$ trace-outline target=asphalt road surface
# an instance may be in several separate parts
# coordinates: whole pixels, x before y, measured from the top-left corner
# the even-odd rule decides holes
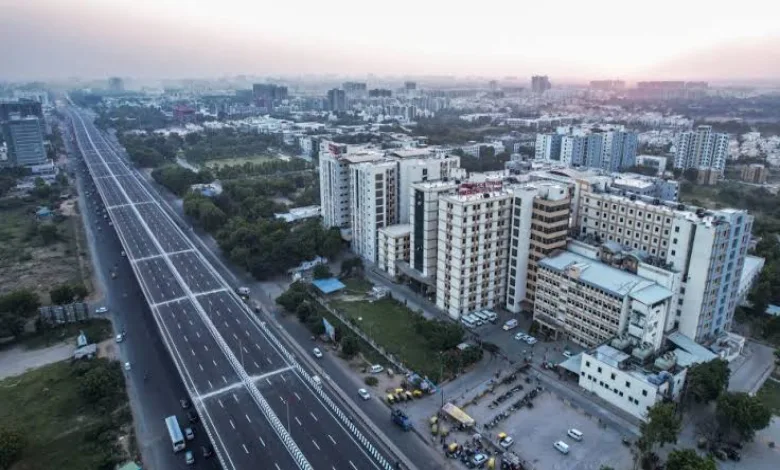
[[[134,274],[140,282],[140,288],[151,309],[151,314],[174,364],[200,415],[202,424],[226,469],[257,468],[258,462],[271,469],[305,468],[350,469],[390,468],[391,459],[370,440],[310,379],[309,374],[253,316],[222,279],[161,209],[148,191],[142,187],[93,125],[77,110],[70,110],[70,115],[77,143],[126,253],[131,270],[122,272],[116,267],[117,278]],[[136,370],[148,364],[136,362]]]

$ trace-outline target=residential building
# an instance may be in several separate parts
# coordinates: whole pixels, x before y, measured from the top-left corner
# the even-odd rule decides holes
[[[592,131],[579,128],[561,127],[553,134],[538,134],[536,142],[535,159],[556,162],[566,166],[595,168],[610,171],[617,171],[634,166],[636,161],[637,137],[636,133],[624,131],[622,127],[604,131]]]
[[[451,176],[452,171],[460,167],[460,156],[441,154],[443,155],[430,154],[424,158],[404,158],[403,155],[414,155],[414,151],[397,151],[390,154],[396,157],[398,164],[398,191],[399,223],[410,223],[410,199],[412,195],[412,188],[413,183],[446,179]]]
[[[743,269],[741,274],[737,297],[737,303],[740,305],[746,305],[748,295],[757,282],[765,263],[765,258],[747,255],[744,262]]]
[[[441,195],[439,202],[438,247],[436,282],[436,305],[454,319],[473,311],[502,304],[505,300],[507,274],[508,242],[512,192],[502,188],[501,180],[478,183],[465,183],[460,185],[456,194]]]
[[[648,155],[638,155],[636,158],[636,165],[641,166],[655,168],[657,172],[657,176],[662,176],[666,169],[667,163],[667,157]]]
[[[737,300],[739,282],[750,237],[753,218],[744,211],[734,210],[706,211],[702,209],[686,210],[686,206],[668,204],[635,196],[626,197],[608,193],[603,186],[595,184],[579,194],[577,216],[577,225],[579,234],[595,236],[604,242],[613,241],[622,246],[665,261],[683,274],[673,318],[676,329],[699,342],[729,330]]]
[[[674,293],[653,281],[569,251],[559,251],[539,261],[534,309],[534,319],[544,331],[558,335],[562,333],[570,340],[585,347],[591,347],[601,344],[614,337],[627,333],[630,326],[633,335],[639,338],[639,343],[660,344],[663,336],[666,320]]]
[[[346,94],[344,90],[335,88],[327,91],[328,109],[333,112],[342,112],[347,110]]]
[[[410,258],[410,242],[412,226],[409,224],[399,224],[377,229],[378,258],[377,266],[394,278],[400,274],[398,267],[398,262],[404,262],[408,263]]]
[[[696,171],[696,184],[701,185],[707,185],[711,186],[716,184],[720,178],[722,174],[720,170],[713,168],[708,168],[704,167],[700,168]]]
[[[349,189],[352,242],[352,252],[373,263],[377,263],[377,230],[398,223],[398,205],[397,188],[398,170],[397,163],[389,158],[381,160],[354,164],[349,166]]]
[[[532,185],[511,187],[513,194],[512,204],[508,278],[507,283],[506,309],[513,313],[519,313],[526,309],[531,309],[534,302],[538,261],[555,251],[566,247],[568,237],[571,199],[567,185],[548,182],[540,182]]]
[[[675,138],[674,167],[682,169],[694,168],[699,169],[712,169],[722,175],[728,157],[729,145],[729,135],[724,133],[712,133],[712,126],[703,125],[698,127],[695,131],[682,132]]]
[[[619,80],[595,80],[590,82],[590,88],[598,90],[611,91],[625,90],[625,81]]]
[[[562,141],[563,135],[557,134],[537,134],[535,149],[535,160],[542,161],[559,161],[561,152]]]
[[[39,165],[47,162],[47,156],[46,149],[44,145],[41,122],[37,117],[32,116],[24,117],[12,116],[9,120],[2,122],[2,130],[5,142],[7,143],[8,165],[15,166],[24,166]]]
[[[532,76],[531,83],[531,90],[535,93],[541,94],[548,90],[552,88],[550,81],[548,76]]]
[[[765,165],[761,164],[751,164],[747,165],[744,165],[741,170],[741,181],[757,184],[765,184],[767,180],[768,171]]]
[[[642,196],[650,198],[656,198],[664,201],[677,202],[679,195],[679,183],[675,180],[667,180],[659,178],[645,176],[636,174],[622,173],[613,179],[610,184],[610,188],[619,194]]]

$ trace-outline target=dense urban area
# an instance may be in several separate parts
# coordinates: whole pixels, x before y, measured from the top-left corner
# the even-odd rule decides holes
[[[503,79],[237,77],[218,80],[149,80],[126,78],[0,84],[0,470],[173,468],[270,469],[636,469],[653,470],[776,469],[780,460],[780,182],[780,89],[763,86],[726,86],[694,81],[556,83],[554,76]]]

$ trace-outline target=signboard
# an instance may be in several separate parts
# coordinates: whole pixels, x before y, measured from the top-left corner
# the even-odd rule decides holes
[[[329,323],[327,319],[323,318],[323,323],[325,330],[326,335],[332,340],[330,341],[335,341],[335,328]]]

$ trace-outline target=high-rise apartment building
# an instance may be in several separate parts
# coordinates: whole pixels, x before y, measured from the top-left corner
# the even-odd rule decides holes
[[[560,159],[562,142],[562,135],[556,133],[554,134],[537,134],[535,149],[535,160],[540,161],[559,161]]]
[[[551,84],[548,76],[532,76],[531,83],[531,88],[534,93],[543,93],[551,88]]]
[[[4,139],[8,148],[8,164],[14,166],[26,166],[39,165],[47,162],[47,155],[44,143],[40,120],[36,117],[31,116],[25,117],[12,116],[9,120],[2,122],[2,128]]]
[[[288,87],[272,84],[253,84],[252,94],[255,101],[258,106],[269,108],[273,108],[277,104],[282,101],[288,99]]]
[[[327,91],[328,108],[330,111],[337,112],[342,112],[347,110],[346,93],[345,91],[340,89],[335,88]]]
[[[350,209],[352,236],[352,249],[356,254],[373,263],[377,263],[377,230],[398,223],[398,201],[397,192],[398,166],[395,161],[387,159],[382,160],[356,164],[349,166],[350,182]]]
[[[396,278],[400,272],[398,268],[399,262],[408,263],[410,256],[410,243],[411,225],[407,224],[399,224],[377,229],[378,258],[377,263],[378,268],[384,271],[391,277]]]
[[[610,194],[597,185],[580,194],[577,221],[579,233],[585,236],[596,236],[603,242],[614,242],[626,248],[669,263],[671,268],[682,273],[682,280],[671,319],[683,334],[698,341],[713,337],[729,328],[736,305],[740,276],[750,238],[750,232],[753,218],[744,211],[731,210],[709,211],[698,209],[692,212],[681,206],[666,205],[660,201],[633,196],[627,197]]]
[[[398,192],[399,198],[399,219],[400,223],[410,223],[410,199],[412,196],[411,188],[414,183],[421,182],[439,180],[448,178],[454,170],[460,168],[460,157],[452,155],[431,155],[426,158],[398,158],[399,188]],[[393,152],[394,155],[403,155],[403,151]]]
[[[505,301],[509,229],[512,192],[502,188],[501,181],[461,184],[456,194],[442,195],[439,201],[438,248],[436,284],[436,305],[455,319],[472,311],[501,304]]]
[[[724,133],[712,133],[712,126],[701,125],[695,131],[681,132],[675,140],[675,146],[674,167],[682,169],[692,168],[697,169],[713,169],[722,174],[728,157],[729,147],[729,135]]]
[[[595,168],[610,171],[617,171],[634,166],[636,162],[637,140],[637,134],[618,129],[614,130],[592,132],[581,129],[565,127],[552,134],[538,134],[536,142],[535,159],[556,162],[566,166]]]
[[[565,185],[548,182],[539,182],[532,185],[511,187],[513,191],[506,305],[508,311],[518,313],[533,305],[535,296],[538,262],[555,251],[566,247],[570,220],[570,202],[569,188]]]

